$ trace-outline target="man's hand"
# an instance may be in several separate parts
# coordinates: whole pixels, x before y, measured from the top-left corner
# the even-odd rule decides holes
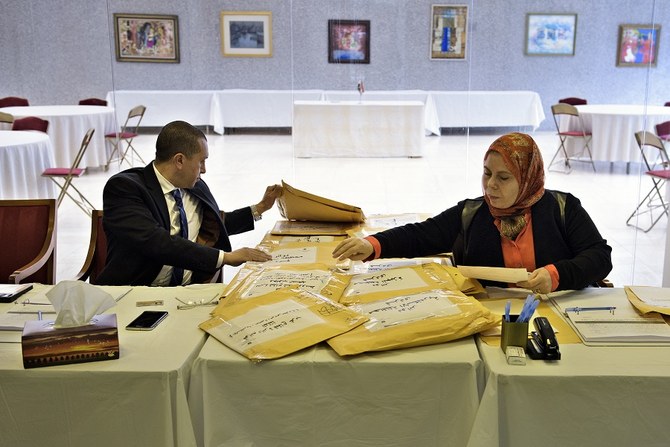
[[[248,261],[261,262],[265,262],[271,260],[272,256],[265,252],[260,250],[246,247],[224,253],[224,265],[238,266]]]
[[[277,198],[281,196],[283,190],[280,185],[269,185],[266,189],[262,199],[256,206],[257,212],[261,214],[273,207],[274,204]]]

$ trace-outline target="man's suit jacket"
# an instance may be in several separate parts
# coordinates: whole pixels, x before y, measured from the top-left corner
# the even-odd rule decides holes
[[[228,213],[222,218],[217,204],[206,183],[200,179],[189,192],[201,200],[203,207],[203,220],[197,244],[178,236],[170,236],[170,220],[166,202],[152,164],[142,168],[132,168],[115,175],[108,180],[103,192],[103,226],[108,242],[106,266],[96,280],[99,285],[150,285],[164,265],[178,266],[193,271],[192,283],[204,282],[215,273],[219,250],[232,251],[228,235],[241,233],[255,228],[250,206]]]

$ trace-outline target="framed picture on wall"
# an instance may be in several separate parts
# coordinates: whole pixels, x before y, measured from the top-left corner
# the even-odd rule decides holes
[[[174,15],[129,14],[113,13],[115,37],[116,59],[121,62],[156,62],[179,63],[179,46],[178,17]]]
[[[332,19],[328,21],[328,62],[330,63],[370,64],[370,20],[342,20]]]
[[[221,52],[224,57],[272,57],[272,13],[269,11],[222,11],[220,15],[221,29]]]
[[[554,14],[528,13],[526,23],[526,38],[525,55],[550,56],[573,56],[575,53],[575,41],[577,22],[577,14]]]
[[[619,26],[617,53],[617,61],[616,65],[625,67],[630,66],[651,66],[655,67],[657,63],[658,47],[659,43],[661,26],[657,25],[624,24]]]
[[[467,6],[463,5],[432,5],[431,24],[431,33],[430,58],[434,60],[466,60],[467,29]]]

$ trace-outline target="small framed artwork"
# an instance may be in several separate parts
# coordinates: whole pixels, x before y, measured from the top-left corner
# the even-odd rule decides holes
[[[434,60],[466,60],[467,27],[467,6],[463,5],[432,5],[432,9],[430,58]]]
[[[220,15],[221,27],[221,52],[224,57],[272,57],[272,13],[269,11],[222,11]]]
[[[573,56],[575,53],[575,41],[577,22],[577,14],[550,14],[528,13],[526,23],[526,37],[525,54],[536,56]]]
[[[625,67],[636,66],[651,66],[655,67],[657,63],[658,47],[659,44],[661,25],[647,25],[625,24],[619,26],[618,42],[617,49],[617,61],[616,65]]]
[[[329,63],[370,64],[370,20],[328,20],[328,59]]]
[[[178,17],[174,15],[129,14],[113,13],[115,37],[116,60],[122,62],[144,62],[179,63],[179,44]]]

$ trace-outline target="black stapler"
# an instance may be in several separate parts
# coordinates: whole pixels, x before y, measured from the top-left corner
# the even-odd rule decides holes
[[[531,331],[531,336],[528,340],[526,348],[526,354],[532,359],[555,360],[560,360],[561,356],[558,343],[557,343],[554,331],[551,325],[546,317],[535,317],[534,324],[536,331]]]

